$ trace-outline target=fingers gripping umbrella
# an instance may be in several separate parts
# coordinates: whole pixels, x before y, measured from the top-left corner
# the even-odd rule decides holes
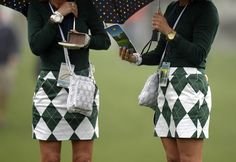
[[[92,0],[92,2],[95,6],[101,19],[102,18],[106,23],[117,23],[122,24],[135,13],[139,10],[154,0]]]
[[[27,16],[27,12],[29,1],[30,0],[0,0],[0,4],[15,10],[21,13],[25,16]]]

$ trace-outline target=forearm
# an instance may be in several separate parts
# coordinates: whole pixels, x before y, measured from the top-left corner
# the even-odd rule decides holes
[[[157,65],[159,64],[164,51],[165,50],[166,42],[165,36],[162,33],[160,36],[160,39],[157,46],[154,50],[144,54],[143,56],[142,54],[142,61],[141,65]]]
[[[190,63],[195,66],[199,66],[201,63],[205,61],[209,52],[217,31],[219,23],[218,15],[217,11],[215,7],[209,3],[208,5],[206,4],[202,10],[203,10],[196,20],[193,25],[193,29],[191,37],[187,39],[181,35],[184,34],[182,30],[182,34],[177,34],[174,40],[169,42],[171,48],[174,50],[178,51],[178,54],[183,56]]]
[[[154,51],[150,51],[149,53],[145,54],[142,56],[142,60],[141,65],[158,65],[160,61],[160,57],[161,56],[157,55],[156,50],[152,50]]]
[[[58,25],[49,21],[45,23],[42,16],[38,10],[40,10],[37,8],[38,4],[38,3],[34,1],[31,1],[33,2],[29,5],[28,16],[28,34],[29,44],[33,53],[37,55],[39,55],[42,53],[43,53],[54,43],[58,28]]]
[[[91,1],[88,1],[83,9],[83,12],[86,13],[87,17],[87,21],[86,19],[89,28],[91,32],[91,39],[89,47],[90,49],[101,50],[105,50],[109,48],[111,44],[110,39],[107,33],[104,28],[104,25],[102,21],[99,17],[95,9],[93,3],[92,5]],[[88,12],[89,10],[89,14]],[[85,9],[87,10],[84,10]]]
[[[39,55],[48,49],[54,42],[55,37],[57,32],[56,32],[58,27],[57,24],[54,24],[50,22],[48,22],[41,28],[33,28],[29,26],[29,41],[30,47],[33,53],[37,55]],[[29,22],[30,24],[30,21]]]
[[[205,22],[203,26],[203,24],[195,25],[196,26],[193,33],[193,37],[192,40],[188,40],[179,34],[177,34],[174,40],[169,42],[170,47],[175,50],[180,52],[177,52],[189,61],[189,63],[190,63],[196,66],[198,66],[206,59],[209,52],[214,39],[217,31],[218,25],[217,21],[215,22],[207,23]]]
[[[90,49],[101,50],[105,50],[109,48],[111,44],[110,40],[107,34],[102,33],[102,34],[93,35],[92,34],[90,43],[89,47]]]
[[[171,46],[169,47],[176,50],[177,51],[182,51],[184,52],[179,52],[180,55],[183,55],[184,59],[185,57],[187,61],[196,66],[200,65],[206,58],[208,53],[210,49],[210,47],[207,48],[202,46],[201,44],[195,42],[191,42],[187,40],[180,35],[176,35],[176,38],[168,44]]]

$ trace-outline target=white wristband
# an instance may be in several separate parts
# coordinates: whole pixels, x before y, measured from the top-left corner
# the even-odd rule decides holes
[[[85,34],[85,43],[84,47],[87,48],[89,46],[91,39],[91,37],[87,34]]]
[[[54,23],[61,23],[63,21],[64,17],[60,12],[56,11],[50,16],[50,21]]]
[[[140,65],[142,62],[142,58],[140,54],[138,53],[133,53],[134,57],[135,55],[136,60],[135,64],[138,65]]]

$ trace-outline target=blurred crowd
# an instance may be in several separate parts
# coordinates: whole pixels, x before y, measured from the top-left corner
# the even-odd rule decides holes
[[[9,96],[13,90],[14,86],[14,83],[17,65],[19,61],[20,51],[19,38],[16,30],[11,23],[11,19],[9,16],[8,17],[4,11],[0,10],[0,62],[0,128],[5,127],[6,125],[6,111],[7,103]]]

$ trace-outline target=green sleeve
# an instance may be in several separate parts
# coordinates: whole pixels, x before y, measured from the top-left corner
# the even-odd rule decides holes
[[[87,4],[88,6],[88,10],[85,12],[88,12],[88,16],[87,23],[91,32],[91,39],[89,47],[91,49],[100,50],[104,50],[109,48],[111,44],[110,39],[104,28],[103,22],[102,22],[97,13],[94,6],[93,5],[89,0]]]
[[[192,26],[194,27],[193,32],[193,39],[191,42],[182,37],[181,35],[177,34],[176,38],[168,44],[172,47],[170,48],[174,48],[178,51],[183,51],[179,53],[185,56],[184,57],[188,59],[188,61],[197,66],[199,66],[206,58],[209,52],[214,39],[216,34],[219,23],[218,13],[216,8],[215,7],[212,3],[207,3],[209,4],[204,4],[205,6],[201,8],[201,14],[197,19],[196,23]]]
[[[48,22],[44,24],[42,16],[38,11],[40,11],[40,5],[38,2],[32,1],[31,2],[28,9],[28,38],[30,47],[32,51],[35,55],[40,55],[40,54],[45,52],[53,42],[53,41],[55,38],[57,31],[58,26],[55,24]]]
[[[165,49],[166,43],[166,36],[162,34],[160,34],[160,38],[158,42],[157,47],[153,50],[149,52],[144,54],[143,56],[142,54],[142,61],[141,65],[158,65],[160,62],[160,60]],[[167,7],[167,8],[164,15],[166,18],[166,15],[171,9],[175,3],[176,2],[171,2]]]
[[[149,52],[144,54],[143,56],[142,54],[142,61],[141,65],[158,65],[160,61],[160,60],[165,48],[166,42],[165,36],[162,33],[160,36],[160,39],[159,39],[157,47],[153,50]]]

